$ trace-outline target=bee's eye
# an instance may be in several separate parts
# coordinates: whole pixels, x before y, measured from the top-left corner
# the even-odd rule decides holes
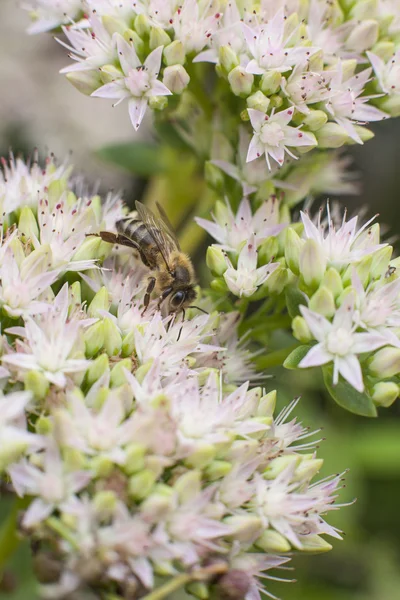
[[[171,298],[170,305],[174,308],[179,308],[185,300],[186,294],[184,291],[177,291]]]

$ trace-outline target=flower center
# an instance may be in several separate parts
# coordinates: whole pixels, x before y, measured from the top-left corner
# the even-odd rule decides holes
[[[328,334],[327,338],[326,347],[329,353],[336,355],[343,356],[347,355],[350,352],[353,345],[353,340],[351,332],[343,328],[338,328]]]
[[[281,126],[277,123],[270,123],[266,122],[261,128],[260,137],[261,142],[269,146],[273,146],[278,147],[281,143],[285,136]]]
[[[148,71],[143,67],[139,67],[136,69],[132,69],[129,73],[125,80],[127,87],[131,93],[135,97],[141,97],[150,90],[150,80]]]

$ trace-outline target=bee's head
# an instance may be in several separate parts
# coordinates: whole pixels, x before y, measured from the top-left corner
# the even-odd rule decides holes
[[[186,287],[186,288],[178,290],[172,293],[170,297],[169,304],[169,313],[176,313],[190,304],[196,297],[196,293],[193,287]]]

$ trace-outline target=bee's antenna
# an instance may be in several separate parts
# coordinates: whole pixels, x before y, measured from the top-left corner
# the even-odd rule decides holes
[[[209,315],[209,313],[203,309],[197,306],[196,306],[192,305],[194,306],[190,306],[187,308],[196,309],[204,313],[205,314]]]
[[[178,342],[180,339],[183,327],[183,325],[182,325],[179,331],[179,333],[176,341]],[[183,318],[182,319],[182,324],[185,318],[185,309],[182,309]]]

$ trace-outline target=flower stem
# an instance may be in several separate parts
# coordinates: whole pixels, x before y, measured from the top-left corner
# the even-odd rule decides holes
[[[256,366],[259,370],[281,366],[282,366],[285,360],[291,353],[291,352],[301,344],[297,343],[282,349],[280,349],[265,355],[258,356],[253,360]]]
[[[169,580],[169,581],[152,592],[143,597],[142,600],[162,600],[185,585],[193,581],[199,581],[206,580],[213,576],[225,573],[228,569],[227,564],[221,562],[189,573],[177,575],[177,576]]]

